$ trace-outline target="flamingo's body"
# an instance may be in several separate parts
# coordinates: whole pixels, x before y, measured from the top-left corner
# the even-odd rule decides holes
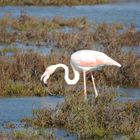
[[[55,70],[56,68],[60,67],[64,68],[65,72],[65,76],[64,77],[67,83],[67,84],[72,85],[76,84],[79,80],[81,71],[83,73],[84,85],[84,92],[85,98],[87,98],[86,87],[86,72],[91,72],[93,71],[100,67],[107,65],[114,65],[120,67],[121,67],[121,64],[120,64],[105,54],[101,52],[97,51],[89,50],[81,50],[76,52],[71,55],[71,59],[70,62],[74,73],[74,77],[71,81],[71,79],[69,79],[69,71],[67,66],[63,64],[58,64],[49,66],[46,70],[41,77],[41,80],[45,83],[43,84],[47,84],[47,81],[50,76]],[[95,94],[96,98],[98,96],[98,92],[97,92],[94,80],[92,73],[91,73],[92,83],[93,81],[93,85],[95,92]]]

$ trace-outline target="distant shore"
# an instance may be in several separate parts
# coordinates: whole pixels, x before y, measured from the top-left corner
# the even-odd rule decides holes
[[[0,6],[33,6],[31,5],[38,6],[68,6],[83,5],[92,5],[99,4],[108,3],[112,0],[66,0],[68,1],[64,0],[21,0],[23,1],[15,0],[4,0],[0,1]]]

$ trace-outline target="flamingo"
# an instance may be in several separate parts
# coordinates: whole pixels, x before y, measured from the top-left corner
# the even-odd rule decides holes
[[[69,71],[68,67],[64,64],[58,64],[52,65],[48,67],[47,67],[45,71],[41,77],[41,80],[46,87],[47,85],[47,81],[52,74],[54,73],[57,68],[63,68],[65,71],[64,78],[67,84],[70,85],[74,85],[79,81],[80,77],[80,73],[83,73],[84,92],[84,94],[85,99],[87,99],[87,95],[86,78],[86,73],[89,72],[90,72],[91,77],[95,94],[95,99],[98,95],[98,93],[95,84],[94,78],[92,72],[100,67],[107,65],[114,65],[120,67],[121,67],[121,64],[120,64],[105,54],[105,53],[93,50],[80,50],[76,52],[74,52],[71,56],[70,63],[74,74],[74,78],[72,79],[69,78]]]

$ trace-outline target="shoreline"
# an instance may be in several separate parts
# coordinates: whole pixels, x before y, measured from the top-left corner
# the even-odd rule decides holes
[[[60,0],[46,1],[42,1],[44,0],[40,1],[36,0],[31,0],[33,1],[29,0],[28,1],[26,0],[21,1],[15,0],[13,1],[9,0],[5,1],[3,0],[4,1],[0,2],[0,6],[71,6],[86,5],[90,5],[103,4],[108,3],[112,0],[90,0],[90,1],[88,0],[84,1],[86,0],[82,0],[78,1],[79,0],[71,1]]]

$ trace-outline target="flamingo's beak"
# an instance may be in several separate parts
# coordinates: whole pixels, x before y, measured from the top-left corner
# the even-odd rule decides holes
[[[48,87],[47,83],[44,83],[44,80],[45,76],[41,78],[41,82],[43,86]]]

